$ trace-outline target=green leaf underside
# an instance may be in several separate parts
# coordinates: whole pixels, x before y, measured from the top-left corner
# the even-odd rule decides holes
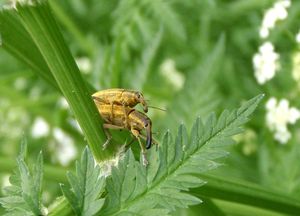
[[[150,150],[148,155],[150,163],[147,169],[134,159],[133,153],[129,150],[126,154],[124,160],[119,163],[119,166],[112,169],[112,175],[106,180],[108,195],[104,208],[101,210],[100,215],[149,215],[149,212],[153,212],[165,210],[164,214],[168,214],[166,210],[172,211],[177,207],[181,208],[200,203],[200,199],[184,192],[192,188],[199,187],[206,182],[194,176],[198,174],[216,168],[220,164],[212,160],[228,155],[226,151],[222,150],[225,146],[233,143],[231,136],[241,132],[241,126],[248,121],[248,116],[252,113],[263,96],[260,95],[247,102],[238,109],[231,112],[225,110],[218,119],[213,113],[204,124],[199,117],[194,124],[189,137],[187,131],[183,125],[179,127],[177,136],[174,141],[172,137],[168,131],[164,137],[161,145],[156,152],[155,147]]]
[[[98,165],[96,165],[93,157],[89,149],[87,147],[82,154],[80,162],[76,161],[76,175],[68,171],[67,176],[69,182],[71,186],[71,189],[65,185],[61,185],[62,192],[67,199],[76,215],[87,216],[94,215],[100,210],[104,203],[104,199],[98,199],[98,198],[103,190],[105,184],[104,177],[99,177],[100,173],[100,169]]]
[[[38,155],[36,163],[33,167],[32,172],[30,172],[28,167],[24,160],[26,155],[26,143],[23,139],[21,146],[21,151],[17,159],[17,164],[18,168],[10,178],[11,185],[4,188],[5,197],[0,198],[0,202],[4,208],[8,211],[7,215],[43,215],[42,210],[41,196],[43,175],[43,161],[42,152]]]

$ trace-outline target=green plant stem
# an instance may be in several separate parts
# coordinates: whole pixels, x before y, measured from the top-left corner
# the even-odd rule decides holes
[[[222,200],[218,200],[214,199],[213,201],[215,204],[217,206],[223,210],[226,214],[226,215],[235,216],[251,216],[255,215],[272,216],[283,216],[283,214],[281,213],[276,212],[268,210],[255,207],[234,202],[230,202]]]
[[[63,197],[62,197],[53,204],[52,208],[49,209],[49,213],[48,216],[68,216],[73,215],[73,211],[70,205],[67,200]]]
[[[202,187],[191,190],[193,194],[201,198],[201,196],[229,201],[258,207],[271,210],[278,212],[289,214],[296,215],[300,212],[300,201],[279,193],[276,193],[254,184],[243,182],[230,180],[215,176],[206,174],[202,175],[199,177],[208,182],[207,184]]]
[[[100,117],[95,105],[85,84],[80,74],[80,72],[68,48],[65,43],[57,24],[53,17],[48,4],[47,1],[38,1],[37,5],[31,6],[17,4],[17,11],[21,21],[42,55],[52,74],[70,106],[86,138],[96,160],[101,161],[109,157],[108,151],[102,151],[102,144],[105,142],[106,138],[101,126],[103,122]]]
[[[191,190],[192,194],[197,196],[202,199],[203,197],[217,199],[237,203],[244,204],[248,206],[252,206],[270,210],[287,214],[297,215],[300,211],[300,202],[289,197],[283,195],[279,193],[275,193],[271,190],[267,190],[258,185],[247,183],[243,183],[225,180],[224,178],[219,177],[206,174],[201,176],[201,178],[209,182],[200,188],[196,188]],[[65,200],[58,205],[57,209],[61,209],[63,205],[66,208],[72,208],[69,206],[67,206],[67,201]]]

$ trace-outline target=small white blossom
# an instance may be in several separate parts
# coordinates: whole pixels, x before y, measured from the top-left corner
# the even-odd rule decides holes
[[[52,149],[54,149],[56,153],[55,158],[64,166],[70,165],[69,164],[70,162],[75,159],[77,154],[77,150],[74,143],[73,139],[59,128],[54,128],[53,133],[53,135],[55,139],[55,141],[51,142]]]
[[[292,76],[293,78],[298,84],[300,87],[300,52],[297,52],[293,55],[292,60],[293,64],[292,68],[293,66],[292,71]]]
[[[289,108],[289,101],[285,99],[280,100],[278,104],[277,101],[273,96],[272,98],[270,98],[266,104],[267,113],[266,118],[266,122],[269,129],[273,132],[274,132],[274,138],[281,143],[284,144],[290,139],[291,135],[289,131],[288,132],[287,124],[295,124],[296,122],[300,117],[300,112],[297,108],[293,107]]]
[[[58,103],[60,107],[65,109],[69,109],[69,105],[67,101],[64,97],[60,97],[59,101],[58,102]]]
[[[256,152],[257,150],[257,145],[256,143],[257,135],[254,130],[250,129],[246,129],[243,133],[233,136],[233,138],[237,143],[241,143],[242,145],[242,151],[244,155],[248,156]]]
[[[279,68],[279,54],[274,51],[274,49],[273,44],[269,42],[265,42],[262,46],[259,47],[259,52],[254,55],[253,58],[254,74],[256,79],[259,84],[263,84],[274,77],[276,72]]]
[[[76,58],[76,63],[81,72],[86,73],[86,74],[90,72],[92,67],[92,65],[90,59],[86,57],[79,57],[81,58]]]
[[[20,77],[16,79],[14,83],[14,87],[18,90],[22,90],[26,88],[27,84],[27,80],[25,78],[21,77]]]
[[[277,21],[286,19],[286,18],[288,14],[287,10],[290,6],[291,3],[290,0],[280,0],[276,2],[275,2],[272,8],[270,8],[265,12],[260,29],[259,33],[261,38],[266,38],[269,36],[270,30],[274,28]]]
[[[39,138],[47,136],[49,133],[49,124],[41,117],[37,117],[35,120],[31,129],[31,133],[32,137],[37,138]]]
[[[299,43],[300,45],[300,31],[299,31],[296,36],[295,38],[297,43]]]
[[[283,128],[283,130],[281,131],[277,131],[274,135],[274,139],[278,141],[282,144],[283,144],[287,143],[290,138],[291,138],[291,133],[286,129],[288,128]]]
[[[1,153],[12,153],[14,152],[14,148],[11,144],[11,142],[19,140],[22,135],[24,131],[24,128],[30,128],[31,126],[31,121],[29,115],[25,109],[21,107],[13,106],[12,105],[9,100],[4,99],[6,98],[1,98],[0,103],[0,136],[4,136],[10,140],[10,142],[5,143],[1,142],[3,152]]]
[[[47,208],[44,206],[43,205],[41,211],[43,216],[44,215],[48,215],[49,211],[48,208]]]
[[[6,187],[11,185],[10,181],[9,180],[10,176],[7,174],[2,177],[2,182],[1,189],[5,188]]]
[[[175,61],[172,59],[167,59],[161,64],[160,69],[160,73],[168,80],[169,80],[172,85],[178,90],[182,88],[185,81],[185,78],[183,74],[176,69]]]

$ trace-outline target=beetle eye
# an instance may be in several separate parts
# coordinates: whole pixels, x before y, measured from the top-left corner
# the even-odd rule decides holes
[[[145,123],[144,127],[148,127],[148,123]]]

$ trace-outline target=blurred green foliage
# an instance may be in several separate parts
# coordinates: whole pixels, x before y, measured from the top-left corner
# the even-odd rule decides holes
[[[157,139],[169,129],[174,133],[179,123],[183,122],[190,128],[193,119],[199,115],[205,118],[212,111],[219,113],[226,108],[237,107],[246,100],[260,93],[265,93],[266,97],[287,98],[293,106],[300,108],[299,90],[291,75],[292,63],[292,54],[300,50],[294,38],[299,29],[300,2],[293,1],[287,19],[279,23],[272,33],[270,38],[281,58],[281,69],[274,79],[262,86],[257,83],[254,77],[252,58],[262,41],[258,33],[264,11],[272,5],[274,1],[268,0],[239,0],[235,1],[221,0],[189,0],[185,1],[173,0],[166,1],[160,0],[76,0],[68,1],[50,0],[50,5],[70,49],[78,64],[84,78],[89,83],[97,90],[115,87],[141,90],[151,105],[166,108],[166,113],[151,108],[149,115],[153,122],[153,130]],[[72,169],[74,160],[62,167],[56,155],[60,150],[59,142],[53,133],[58,127],[75,143],[78,153],[83,150],[85,142],[68,107],[63,105],[60,93],[51,84],[37,76],[25,63],[13,58],[5,49],[0,49],[0,183],[4,183],[14,166],[14,160],[19,150],[19,144],[24,133],[29,143],[29,160],[35,161],[33,157],[43,148],[45,167],[48,166],[45,176],[46,192],[43,196],[45,204],[49,204],[60,192],[56,181],[66,181],[65,176],[55,170]],[[237,138],[239,143],[229,149],[231,155],[224,161],[225,166],[211,173],[220,177],[253,182],[273,191],[279,192],[300,200],[300,170],[298,159],[300,155],[299,122],[289,128],[293,138],[285,145],[280,145],[274,138],[265,123],[264,101],[247,126],[245,133]],[[36,118],[43,118],[49,126],[49,132],[45,136],[37,137],[31,132]],[[112,134],[120,143],[131,139],[129,133],[116,131]],[[228,213],[233,209],[221,203],[208,201],[209,209],[216,205]],[[180,210],[181,214],[192,215],[199,210],[197,205],[189,210]],[[136,153],[140,150],[135,142],[132,146]],[[166,75],[164,67],[174,72]]]

